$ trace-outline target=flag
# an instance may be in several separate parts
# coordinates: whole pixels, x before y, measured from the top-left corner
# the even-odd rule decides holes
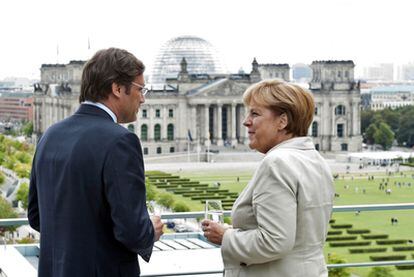
[[[193,140],[193,138],[192,138],[190,129],[188,129],[188,140],[192,142]]]

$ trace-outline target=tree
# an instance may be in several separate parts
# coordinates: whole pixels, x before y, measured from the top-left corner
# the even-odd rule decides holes
[[[22,129],[23,134],[27,137],[31,137],[33,132],[33,122],[31,121],[26,122],[23,126]]]
[[[361,113],[361,132],[362,134],[365,133],[370,124],[373,123],[373,119],[375,112],[376,111],[370,110],[363,110]]]
[[[391,147],[395,137],[393,132],[387,123],[383,122],[380,122],[378,126],[377,130],[374,134],[374,140],[376,144],[380,144],[383,148],[384,150],[388,150]]]
[[[408,110],[403,112],[400,118],[400,126],[397,133],[397,140],[399,144],[404,145],[404,144],[409,147],[413,147],[414,145],[414,108],[410,110]]]
[[[29,187],[27,183],[22,183],[19,188],[17,192],[16,199],[17,200],[22,202],[24,210],[25,209],[27,209],[28,205],[28,199]]]
[[[377,131],[377,127],[375,123],[371,123],[367,129],[366,130],[365,134],[365,138],[368,144],[374,144],[375,142],[374,135]]]
[[[385,267],[373,267],[368,276],[369,277],[393,277],[392,271],[391,268]]]
[[[331,268],[328,270],[329,276],[330,277],[347,277],[351,276],[349,268]],[[331,264],[337,264],[346,263],[347,261],[340,257],[334,253],[335,254],[328,254],[328,263]]]

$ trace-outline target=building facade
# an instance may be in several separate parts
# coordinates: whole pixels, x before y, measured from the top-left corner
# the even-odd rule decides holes
[[[391,85],[393,86],[379,87],[373,88],[370,92],[371,97],[370,108],[373,110],[381,110],[387,108],[395,109],[401,107],[412,105],[414,105],[414,85]]]
[[[0,122],[10,122],[29,121],[33,120],[33,92],[11,91],[0,91]]]
[[[193,73],[189,70],[187,61],[192,56],[183,56],[179,65],[179,70],[175,78],[167,77],[164,83],[155,83],[150,85],[151,90],[140,110],[137,121],[125,126],[140,137],[145,155],[212,149],[246,149],[248,141],[247,129],[241,124],[247,112],[242,101],[242,95],[250,85],[263,79],[278,78],[288,81],[290,69],[288,64],[260,64],[254,59],[250,73],[226,74],[209,74]],[[313,137],[317,148],[323,151],[361,151],[362,139],[360,133],[360,93],[358,85],[354,82],[353,61],[323,61],[312,63],[313,77],[310,88],[315,98],[316,106],[315,119],[309,130],[309,135]],[[42,80],[36,87],[34,104],[35,108],[34,132],[39,136],[52,124],[70,115],[77,109],[81,74],[83,63],[72,62],[66,65],[42,65]]]

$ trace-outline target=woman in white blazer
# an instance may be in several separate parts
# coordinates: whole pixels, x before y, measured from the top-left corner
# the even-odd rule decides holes
[[[232,212],[233,228],[228,228],[208,220],[203,221],[204,236],[210,241],[220,245],[226,276],[249,276],[311,277],[328,276],[327,270],[323,254],[323,246],[325,241],[333,204],[334,193],[332,175],[328,165],[315,148],[311,138],[306,135],[313,119],[314,103],[311,93],[296,85],[277,80],[264,80],[248,88],[242,97],[249,110],[243,125],[248,128],[249,146],[265,155],[249,183],[234,204]]]

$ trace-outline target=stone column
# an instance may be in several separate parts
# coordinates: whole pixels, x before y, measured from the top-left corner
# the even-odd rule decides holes
[[[165,104],[160,111],[161,113],[162,111],[162,118],[161,135],[161,141],[166,140],[167,140],[167,110]]]
[[[204,109],[204,144],[205,146],[209,146],[210,144],[210,139],[209,134],[210,136],[209,127],[209,104],[205,104]]]
[[[217,139],[217,145],[219,146],[223,146],[222,131],[222,104],[217,104]]]
[[[147,131],[148,130],[147,134],[148,138],[148,141],[152,142],[154,139],[154,129],[153,118],[156,116],[153,116],[154,109],[153,109],[152,105],[149,105],[147,111],[147,115],[149,119],[149,121],[147,125],[148,127]]]
[[[248,110],[244,105],[243,107],[243,114],[241,122],[241,134],[245,134],[242,136],[244,137],[243,140],[244,144],[247,145],[249,144],[248,132],[248,128],[243,125],[243,123],[248,114]]]
[[[231,144],[232,146],[236,146],[237,145],[236,130],[236,105],[237,104],[233,103],[231,105]]]
[[[195,142],[198,139],[197,134],[197,130],[196,132],[197,126],[197,114],[196,105],[192,105],[191,107],[190,105],[191,117],[191,123],[190,128],[192,137]]]

